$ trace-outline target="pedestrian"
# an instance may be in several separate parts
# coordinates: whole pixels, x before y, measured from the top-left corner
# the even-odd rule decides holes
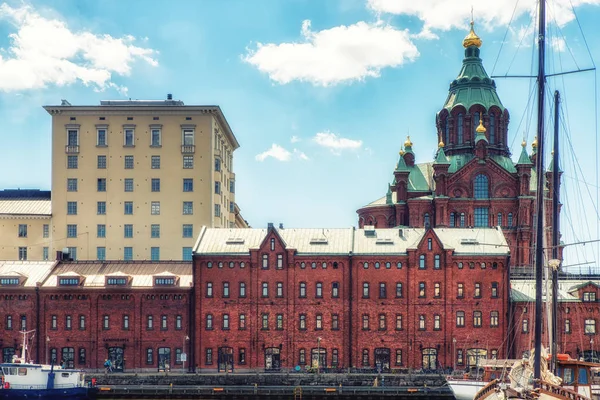
[[[106,370],[106,373],[108,373],[112,372],[112,364],[110,360],[109,359],[105,359],[104,366]]]
[[[63,370],[65,368],[65,364],[66,364],[64,359],[61,359],[60,366]]]

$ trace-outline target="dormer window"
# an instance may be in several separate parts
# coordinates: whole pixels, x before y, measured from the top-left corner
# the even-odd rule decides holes
[[[174,286],[176,281],[175,277],[155,277],[154,280],[154,286]]]
[[[106,286],[124,286],[128,284],[128,278],[126,277],[107,277],[106,280]]]
[[[15,277],[4,277],[0,278],[0,286],[16,286],[20,285],[20,281],[19,278]]]
[[[78,286],[80,283],[80,278],[78,277],[59,277],[59,281],[58,282],[59,286]]]

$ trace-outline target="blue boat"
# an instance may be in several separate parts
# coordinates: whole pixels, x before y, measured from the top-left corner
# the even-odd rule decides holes
[[[11,363],[0,363],[0,400],[27,399],[33,398],[40,399],[69,399],[76,400],[93,399],[98,389],[85,382],[85,374],[83,370],[65,369],[60,366],[37,364],[27,360],[27,335],[35,331],[23,332],[23,346],[21,357],[14,355]]]

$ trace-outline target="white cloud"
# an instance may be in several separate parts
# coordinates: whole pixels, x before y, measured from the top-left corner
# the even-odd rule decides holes
[[[294,155],[300,159],[306,161],[310,160],[309,159],[307,155],[303,152],[296,149],[294,149]]]
[[[301,141],[301,139],[297,136],[293,135],[290,140],[292,144],[293,143],[296,143]]]
[[[271,157],[277,160],[282,161],[290,161],[292,155],[289,151],[282,147],[276,144],[272,144],[271,148],[262,153],[255,156],[255,160],[263,162],[266,158]]]
[[[93,86],[97,91],[112,87],[122,92],[127,90],[110,81],[113,74],[125,76],[130,75],[133,62],[140,60],[153,66],[159,65],[154,57],[157,53],[155,50],[134,45],[135,38],[129,35],[121,38],[116,38],[106,34],[95,34],[88,32],[72,32],[64,22],[54,18],[46,18],[27,4],[16,9],[4,3],[0,7],[0,21],[9,22],[17,31],[10,34],[11,43],[10,47],[1,49],[0,58],[0,90],[11,91],[45,88],[49,85],[64,86],[80,82],[87,86]]]
[[[312,31],[310,20],[305,20],[302,25],[302,40],[298,42],[258,44],[255,50],[249,50],[243,59],[263,72],[267,73],[272,80],[280,84],[286,84],[295,80],[309,82],[316,86],[326,86],[366,79],[366,77],[379,77],[382,69],[388,67],[396,67],[415,60],[420,54],[411,40],[408,31],[396,29],[389,25],[381,23],[372,24],[361,21],[352,25],[335,27],[319,31]]]
[[[340,154],[342,150],[356,150],[360,148],[363,144],[362,140],[354,140],[346,138],[341,137],[335,134],[328,131],[320,132],[315,135],[313,139],[314,142],[323,147],[329,148],[334,154]]]
[[[415,16],[424,22],[423,30],[425,35],[433,30],[447,31],[454,28],[465,29],[471,17],[471,3],[467,3],[462,0],[426,0],[412,1],[390,0],[368,0],[368,7],[379,13],[386,13],[400,15]],[[515,6],[515,0],[482,0],[475,5],[474,13],[476,25],[490,29],[499,26],[504,26],[508,24],[514,12],[514,21],[525,15],[533,17],[536,13],[537,0],[522,0]],[[548,12],[560,27],[575,19],[571,8],[571,4],[576,7],[586,4],[600,4],[600,0],[555,0],[548,7]]]

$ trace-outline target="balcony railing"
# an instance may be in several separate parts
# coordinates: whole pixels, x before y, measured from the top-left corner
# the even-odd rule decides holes
[[[195,145],[183,145],[182,144],[181,149],[182,154],[194,154],[195,152]]]
[[[67,154],[78,154],[79,152],[79,146],[77,145],[66,145],[65,150]]]

